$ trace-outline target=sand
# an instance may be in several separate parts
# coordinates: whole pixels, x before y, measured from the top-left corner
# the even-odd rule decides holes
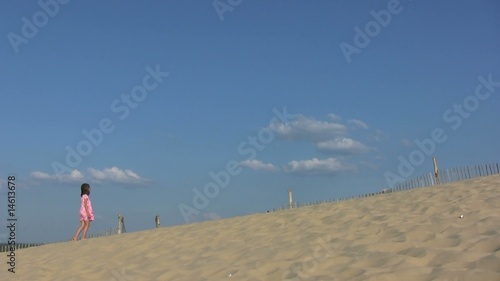
[[[0,280],[114,280],[118,281],[139,280],[199,281],[206,280],[249,280],[253,281],[304,280],[388,280],[423,281],[500,280],[500,174],[445,185],[299,208],[292,210],[246,216],[91,239],[84,241],[59,243],[18,250],[16,274],[9,273],[3,256]]]

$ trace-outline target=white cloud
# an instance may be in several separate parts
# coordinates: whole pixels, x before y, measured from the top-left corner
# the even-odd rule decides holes
[[[30,176],[34,179],[44,180],[48,180],[52,179],[55,175],[52,176],[46,173],[38,171],[33,171]]]
[[[35,180],[40,181],[49,181],[54,182],[58,181],[64,183],[74,183],[83,181],[85,177],[84,176],[80,171],[75,169],[68,174],[63,174],[59,176],[55,174],[50,174],[38,171],[35,171],[30,174],[30,177]]]
[[[347,123],[356,127],[358,127],[364,129],[368,129],[368,125],[362,121],[357,119],[350,119],[352,120],[348,120]]]
[[[308,160],[292,161],[288,163],[285,169],[286,172],[299,175],[334,175],[341,171],[345,171],[354,170],[355,168],[354,166],[344,163],[338,159],[334,158],[320,159],[315,158]]]
[[[319,121],[310,117],[306,117],[302,115],[298,115],[293,121],[287,123],[275,122],[270,124],[269,127],[277,136],[285,139],[296,140],[311,140],[315,141],[324,140],[339,136],[344,135],[346,131],[345,125],[333,122],[323,121]]]
[[[256,170],[275,171],[276,171],[279,169],[270,163],[264,163],[258,160],[252,159],[254,160],[249,160],[241,161],[240,164],[241,166]]]
[[[349,154],[359,154],[367,152],[371,150],[368,147],[361,143],[352,139],[345,137],[338,137],[334,139],[317,143],[317,147],[320,151],[328,153]]]
[[[338,115],[331,113],[327,115],[329,116],[328,117],[333,121],[337,121],[337,122],[341,120],[341,117]]]
[[[376,131],[372,134],[368,135],[369,139],[373,140],[378,142],[386,140],[389,138],[385,133],[380,130],[374,130]]]
[[[99,170],[93,168],[89,168],[89,172],[93,180],[97,182],[111,182],[129,184],[135,184],[142,183],[146,180],[142,178],[137,174],[131,170],[123,170],[115,166],[110,168],[106,168]]]
[[[104,182],[128,184],[141,184],[147,182],[147,180],[141,177],[136,173],[131,170],[123,170],[117,167],[110,168],[106,168],[99,170],[92,168],[88,168],[88,175],[84,175],[81,171],[75,169],[71,173],[58,175],[56,174],[50,174],[39,171],[35,171],[30,174],[31,179],[40,182],[65,183],[82,183],[86,181],[100,183]]]
[[[63,179],[66,179],[70,181],[70,182],[81,181],[85,178],[81,172],[77,170],[73,170],[68,176],[67,174],[65,178],[63,175]]]

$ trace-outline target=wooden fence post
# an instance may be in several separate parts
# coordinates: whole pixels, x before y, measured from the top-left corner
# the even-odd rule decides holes
[[[118,231],[117,229],[118,234],[121,234],[122,232],[123,216],[120,213],[118,216]]]
[[[434,167],[434,173],[436,180],[436,184],[439,185],[440,185],[439,169],[438,168],[437,159],[434,155],[433,159]]]
[[[158,214],[155,218],[156,228],[159,228],[160,226],[160,218]]]

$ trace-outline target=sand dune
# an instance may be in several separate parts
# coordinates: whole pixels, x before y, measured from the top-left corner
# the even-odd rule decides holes
[[[388,280],[423,281],[500,280],[500,174],[446,185],[300,208],[293,210],[261,214],[91,239],[84,241],[60,243],[18,250],[16,274],[9,273],[4,261],[0,280],[117,280],[162,280],[177,281],[228,280],[270,281],[289,280]]]

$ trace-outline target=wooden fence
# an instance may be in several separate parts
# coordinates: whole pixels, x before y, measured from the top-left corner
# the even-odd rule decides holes
[[[69,240],[63,240],[55,242],[45,243],[24,243],[16,244],[15,250],[25,248],[38,246],[55,243],[65,242],[72,241],[72,239],[67,239]],[[118,234],[118,230],[115,226],[115,228],[111,228],[107,230],[98,233],[94,233],[88,234],[88,238],[94,238],[112,235]],[[9,252],[10,250],[10,245],[4,244],[0,244],[0,252]]]
[[[107,230],[97,233],[93,233],[88,236],[89,238],[93,238],[107,236],[118,234],[119,234],[118,229],[118,228],[114,227],[116,228],[110,228]]]
[[[496,174],[500,174],[500,165],[497,163],[493,164],[489,164],[472,166],[453,168],[438,171],[439,177],[439,183],[442,184],[465,180],[483,176],[487,176]],[[435,173],[428,173],[419,177],[411,179],[398,185],[393,188],[396,191],[402,190],[406,190],[423,187],[433,186],[438,184]]]
[[[42,245],[43,244],[37,243],[19,243],[21,244],[16,244],[15,247],[16,250],[19,249],[25,248]],[[10,252],[11,245],[5,244],[0,244],[0,252]]]
[[[489,164],[463,167],[459,168],[451,168],[443,170],[438,170],[435,163],[435,171],[417,177],[404,182],[392,188],[388,188],[380,191],[361,195],[355,195],[348,197],[344,197],[327,200],[320,200],[312,202],[301,203],[293,201],[292,190],[288,189],[288,202],[277,208],[272,209],[272,211],[278,211],[286,209],[290,209],[325,203],[329,203],[364,197],[369,197],[382,194],[438,185],[441,184],[459,181],[483,176],[487,176],[496,174],[500,174],[500,165],[496,163],[494,164]],[[120,234],[126,232],[123,215],[118,214],[118,227],[94,234],[90,234],[89,238],[99,237]],[[43,245],[46,243],[23,243],[21,244],[16,244],[16,249],[31,247],[36,246]],[[4,244],[0,244],[0,252],[6,252],[10,250],[10,245]],[[157,228],[160,227],[160,219],[157,215],[155,218],[155,224]],[[62,243],[67,241],[58,241]]]
[[[114,235],[122,233],[126,233],[126,230],[124,222],[124,218],[120,213],[118,216],[118,226],[113,228],[114,227],[112,227],[107,230],[97,233],[93,233],[87,234],[88,238],[94,238],[106,236]],[[67,239],[69,240],[64,240],[55,242],[47,243],[20,243],[15,245],[15,250],[19,249],[37,246],[48,244],[64,242],[72,241],[72,239]],[[10,245],[6,244],[0,244],[0,252],[6,252],[10,251]],[[158,224],[159,222],[159,216],[158,218]]]
[[[477,166],[465,167],[460,168],[448,169],[441,173],[441,183],[453,182],[462,180],[471,179],[476,177],[487,176],[496,174],[500,174],[500,169],[498,163],[494,164],[478,165]]]
[[[436,169],[435,172],[431,172],[412,179],[408,180],[397,185],[392,188],[388,188],[380,191],[361,195],[355,195],[348,197],[344,197],[327,200],[321,200],[303,203],[295,202],[289,202],[280,206],[280,207],[272,209],[272,211],[277,211],[325,203],[329,203],[364,197],[369,197],[382,194],[432,186],[464,180],[471,179],[478,177],[500,174],[500,166],[498,162],[493,164],[489,164],[452,168],[441,170]],[[289,194],[292,192],[289,189]]]

